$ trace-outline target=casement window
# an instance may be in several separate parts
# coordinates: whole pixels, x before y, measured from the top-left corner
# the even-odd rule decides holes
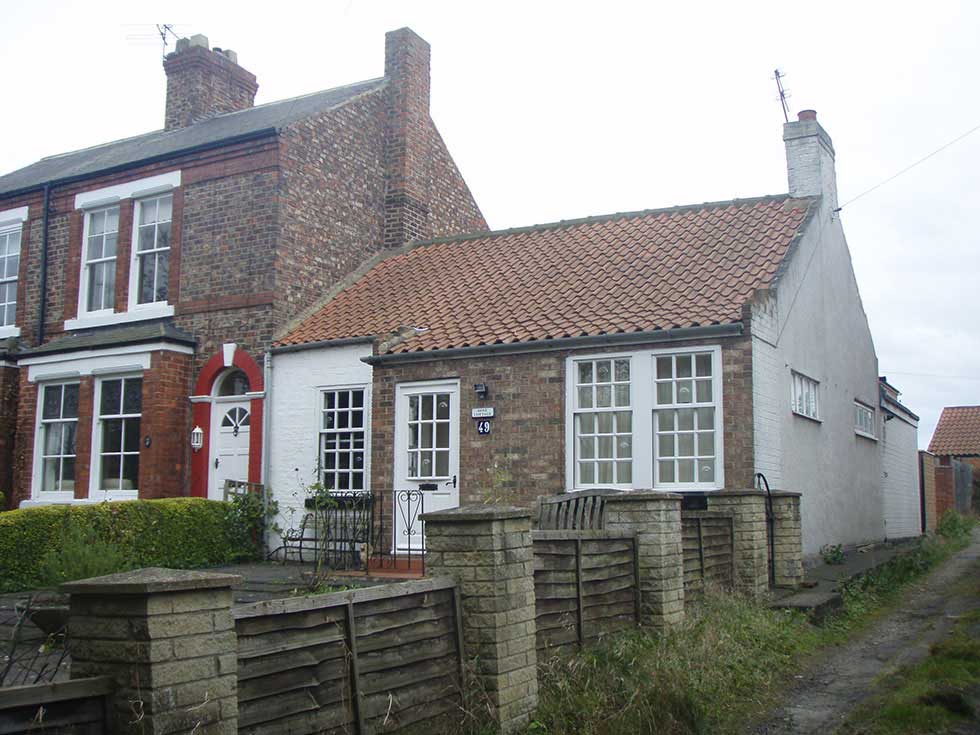
[[[173,194],[141,200],[136,203],[135,221],[130,274],[130,294],[131,308],[146,304],[165,303],[168,299],[169,260],[170,254]]]
[[[119,206],[87,211],[85,218],[85,241],[83,247],[83,268],[81,288],[81,304],[83,312],[97,312],[112,311],[114,307],[115,291],[116,258],[119,222]]]
[[[792,392],[791,396],[793,413],[816,420],[820,419],[819,408],[819,382],[795,371],[791,371],[792,383]]]
[[[654,419],[656,467],[655,486],[711,486],[715,481],[719,458],[716,454],[718,428],[716,424],[715,375],[712,352],[697,352],[658,356],[655,360],[655,402]]]
[[[366,466],[366,443],[367,439],[366,412],[366,390],[362,388],[329,389],[321,391],[319,444],[320,448],[319,464],[321,482],[326,490],[358,491],[367,489]]]
[[[876,425],[875,418],[876,414],[875,409],[855,400],[854,405],[855,418],[854,427],[856,434],[872,439],[876,439]]]
[[[21,223],[11,227],[0,227],[0,328],[15,326],[17,299],[17,284],[20,261],[21,231]]]
[[[42,497],[51,493],[66,493],[69,497],[73,495],[75,480],[76,443],[79,409],[79,383],[64,383],[60,384],[46,384],[41,387],[39,430],[40,466],[40,478],[39,489]]]
[[[136,496],[139,482],[139,459],[141,443],[142,381],[141,377],[116,377],[102,379],[98,382],[96,399],[98,409],[93,453],[96,457],[97,471],[92,474],[98,481],[95,491],[103,491],[109,496]]]
[[[567,427],[569,454],[566,464],[570,490],[600,487],[659,488],[666,490],[710,490],[724,488],[722,438],[721,350],[716,346],[683,350],[652,350],[606,356],[570,357],[567,370],[570,380],[567,397],[570,408]]]
[[[575,366],[575,405],[574,418],[576,457],[575,466],[577,486],[604,485],[629,485],[632,481],[632,412],[631,407],[630,358],[609,359],[576,361]]]
[[[408,479],[444,479],[450,477],[451,394],[442,392],[414,394],[408,397]]]

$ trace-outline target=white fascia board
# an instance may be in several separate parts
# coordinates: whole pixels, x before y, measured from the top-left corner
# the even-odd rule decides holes
[[[28,205],[16,208],[0,211],[0,227],[22,223],[28,219],[29,213]]]
[[[190,346],[160,342],[150,343],[94,350],[82,350],[72,353],[21,358],[19,365],[28,367],[28,381],[35,382],[69,376],[83,376],[122,372],[131,372],[149,369],[151,352],[167,351],[191,355],[195,352]]]
[[[125,199],[142,197],[165,192],[180,186],[181,180],[181,171],[170,172],[80,193],[75,196],[74,209],[82,209],[111,204]]]

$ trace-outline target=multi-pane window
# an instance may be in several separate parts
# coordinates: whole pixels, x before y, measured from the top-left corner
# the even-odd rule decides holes
[[[450,459],[450,426],[451,394],[437,392],[409,395],[408,446],[408,478],[413,479],[427,479],[448,478]]]
[[[365,415],[365,389],[342,389],[322,391],[320,435],[320,469],[322,485],[329,490],[365,490],[365,444],[366,438]]]
[[[142,379],[138,377],[105,379],[101,381],[99,406],[100,442],[99,471],[100,489],[108,491],[136,491],[138,487],[141,409],[142,405]]]
[[[874,409],[859,402],[855,401],[854,405],[855,415],[855,431],[860,434],[867,436],[871,438],[875,438],[875,413]]]
[[[136,270],[136,303],[143,304],[167,301],[168,293],[169,263],[173,194],[161,196],[140,201],[137,206],[138,212],[134,254],[134,266]]]
[[[114,307],[116,259],[119,219],[119,206],[87,212],[87,219],[84,272],[85,294],[85,311],[110,310]]]
[[[631,371],[629,357],[580,361],[575,362],[575,462],[578,486],[628,484],[632,482],[632,446]]]
[[[716,452],[716,400],[714,382],[713,354],[709,352],[656,355],[654,363],[654,423],[655,485],[696,484],[713,485],[716,481],[719,457]]]
[[[819,399],[818,394],[819,382],[792,370],[792,410],[796,413],[814,419],[819,419]]]
[[[14,326],[16,314],[17,286],[20,258],[21,227],[18,223],[17,228],[0,229],[0,327],[9,326]]]
[[[77,428],[79,411],[79,384],[56,384],[43,386],[41,405],[41,490],[45,492],[71,492],[74,488]]]

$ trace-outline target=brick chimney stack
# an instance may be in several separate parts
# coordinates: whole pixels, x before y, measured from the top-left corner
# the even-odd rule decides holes
[[[178,39],[175,51],[167,56],[163,64],[167,79],[165,129],[170,130],[184,127],[220,114],[247,109],[254,105],[254,99],[258,86],[256,77],[237,64],[237,55],[234,51],[217,48],[211,49],[206,36],[198,34],[191,37]]]
[[[390,247],[430,237],[427,177],[431,121],[429,115],[430,87],[430,45],[407,27],[387,33],[385,39],[385,75],[387,82],[385,93],[385,163],[386,177],[384,245]]]
[[[790,195],[796,197],[823,196],[825,205],[836,211],[838,204],[835,165],[835,153],[831,138],[817,121],[817,113],[813,110],[803,110],[798,113],[798,121],[785,123],[783,136],[786,152],[789,188]]]

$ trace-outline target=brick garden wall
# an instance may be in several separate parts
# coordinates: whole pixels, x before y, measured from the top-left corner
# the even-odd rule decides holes
[[[564,492],[565,479],[565,360],[572,352],[558,351],[374,366],[373,379],[372,436],[372,487],[377,491],[388,491],[392,486],[393,429],[396,385],[400,382],[441,379],[460,379],[460,504],[481,503],[489,498],[529,507],[536,497]],[[722,340],[723,392],[726,489],[751,488],[753,477],[753,439],[750,340],[746,337]],[[496,414],[491,435],[477,435],[470,409],[482,406],[494,406]],[[491,390],[488,400],[480,400],[471,388],[474,383],[487,383]],[[669,345],[678,350],[704,343],[688,342]],[[581,354],[593,354],[598,351],[589,349]],[[645,349],[649,345],[626,349]]]

